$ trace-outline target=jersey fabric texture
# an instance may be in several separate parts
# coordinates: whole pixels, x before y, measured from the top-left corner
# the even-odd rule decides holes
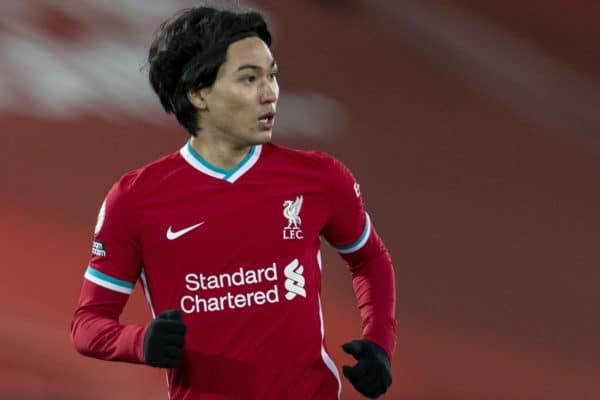
[[[322,267],[320,249],[322,238],[335,248],[348,261],[363,323],[363,337],[380,345],[390,357],[394,350],[396,333],[394,278],[390,256],[377,235],[364,208],[358,185],[349,170],[341,163],[325,153],[300,151],[269,143],[252,147],[246,157],[232,170],[219,169],[206,162],[187,142],[179,151],[123,176],[110,190],[100,210],[90,259],[71,329],[72,341],[81,353],[101,359],[142,363],[145,326],[119,324],[118,319],[129,296],[139,280],[154,316],[167,309],[180,309],[186,327],[185,346],[179,367],[167,370],[170,400],[276,399],[331,400],[340,398],[341,385],[338,370],[326,350],[320,295]]]

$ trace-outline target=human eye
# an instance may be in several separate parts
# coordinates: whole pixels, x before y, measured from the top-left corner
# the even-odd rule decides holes
[[[252,83],[256,81],[256,76],[254,75],[246,75],[241,78],[241,80],[242,82],[247,83]]]

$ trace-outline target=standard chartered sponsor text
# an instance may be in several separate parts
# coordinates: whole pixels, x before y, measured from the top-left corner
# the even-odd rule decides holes
[[[195,292],[183,296],[180,301],[181,310],[186,313],[212,312],[278,303],[279,299],[278,287],[276,283],[278,278],[277,273],[276,262],[265,268],[249,269],[242,267],[232,273],[224,273],[216,275],[207,275],[200,273],[189,273],[185,275],[185,288],[190,292]],[[247,290],[246,288],[266,282],[275,283],[266,290],[262,284],[263,290]],[[214,291],[219,291],[219,296],[213,296],[209,294]],[[230,289],[224,293],[222,289]]]

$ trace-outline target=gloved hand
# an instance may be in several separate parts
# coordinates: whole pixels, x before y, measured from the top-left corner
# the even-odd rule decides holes
[[[342,347],[345,352],[352,355],[358,362],[354,367],[343,365],[343,373],[357,391],[369,398],[376,398],[385,393],[392,382],[391,366],[389,358],[382,348],[369,340],[361,339],[345,343]]]
[[[154,367],[163,368],[173,368],[177,367],[181,357],[186,328],[182,320],[181,313],[177,310],[166,310],[157,315],[148,328],[144,338],[144,362]]]

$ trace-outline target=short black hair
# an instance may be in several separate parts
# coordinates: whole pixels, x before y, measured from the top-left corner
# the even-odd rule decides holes
[[[212,7],[198,6],[181,10],[161,24],[155,34],[148,53],[149,80],[165,111],[174,114],[179,122],[193,137],[200,129],[197,116],[197,108],[187,99],[187,94],[190,90],[212,85],[216,79],[219,68],[225,61],[229,44],[244,37],[255,36],[261,39],[270,47],[271,37],[266,21],[260,13],[253,11],[220,10]]]

